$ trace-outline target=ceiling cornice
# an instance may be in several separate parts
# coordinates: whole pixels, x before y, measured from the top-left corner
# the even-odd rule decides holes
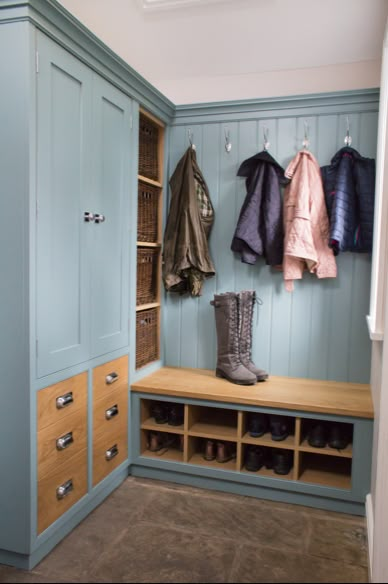
[[[152,12],[164,10],[180,9],[188,7],[197,6],[202,6],[217,3],[222,3],[231,2],[237,0],[136,0],[141,9],[147,12]]]

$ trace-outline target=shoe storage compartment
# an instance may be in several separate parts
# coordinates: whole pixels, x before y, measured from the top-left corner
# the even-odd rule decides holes
[[[302,421],[300,451],[324,454],[334,456],[339,455],[351,458],[352,454],[353,430],[353,425],[348,423],[341,423],[334,421],[324,421],[317,419],[306,419]]]
[[[302,482],[328,486],[339,489],[351,490],[351,481],[352,459],[348,457],[340,456],[328,456],[306,452],[300,453],[299,473],[298,480]]]
[[[236,440],[238,435],[238,411],[215,407],[209,407],[190,405],[187,409],[187,427],[189,435],[193,436],[206,437],[222,440]]]
[[[286,479],[294,479],[294,451],[290,449],[273,448],[265,446],[258,446],[250,444],[242,444],[242,465],[240,469],[243,472],[264,477]],[[260,468],[255,467],[256,463]]]
[[[235,442],[223,440],[214,440],[213,438],[190,436],[189,435],[187,443],[187,454],[186,458],[188,463],[207,467],[225,470],[236,471],[237,469],[237,443]],[[208,445],[209,440],[215,445],[211,450],[215,458],[211,459],[205,456],[208,451],[209,453]]]
[[[160,428],[157,430],[141,430],[141,455],[146,457],[157,458],[161,460],[165,460],[179,462],[183,462],[183,445],[180,441],[184,439],[183,434],[175,433],[168,431],[161,431]]]
[[[132,427],[139,427],[140,439],[134,439],[132,473],[136,476],[147,476],[246,494],[364,515],[366,495],[370,488],[371,451],[373,435],[373,412],[368,387],[355,384],[342,384],[282,378],[271,386],[271,379],[254,387],[245,388],[214,377],[214,372],[174,368],[164,368],[132,386]],[[165,402],[168,408],[179,403],[184,409],[183,424],[171,427],[167,422],[157,425],[153,411],[153,404]],[[149,452],[149,430],[179,435],[179,441],[161,453]],[[315,403],[313,398],[314,390],[320,399]]]
[[[249,444],[266,446],[276,448],[292,448],[296,446],[295,428],[298,420],[290,416],[285,416],[256,412],[242,412],[243,442]],[[283,434],[278,430],[285,426]],[[261,430],[262,435],[256,436],[259,430]],[[271,429],[271,422],[272,424],[272,432]],[[284,438],[284,433],[287,436]]]

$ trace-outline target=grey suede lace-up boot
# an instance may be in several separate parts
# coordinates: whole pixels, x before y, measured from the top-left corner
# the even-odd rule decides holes
[[[233,383],[243,385],[251,385],[255,384],[257,380],[257,376],[249,371],[241,362],[239,344],[239,315],[237,297],[234,293],[214,295],[214,300],[209,303],[215,307],[215,315],[217,338],[217,357],[216,376],[224,378]]]
[[[268,377],[268,373],[265,371],[257,367],[251,360],[252,350],[252,329],[254,306],[256,302],[256,293],[252,290],[244,290],[237,294],[238,300],[240,327],[240,356],[242,364],[251,372],[255,375],[258,381],[265,381]]]

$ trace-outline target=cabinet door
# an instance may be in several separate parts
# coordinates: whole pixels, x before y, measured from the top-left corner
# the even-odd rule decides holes
[[[131,188],[130,183],[131,129],[131,114],[132,102],[127,96],[96,74],[93,83],[93,117],[94,131],[93,148],[94,152],[93,189],[93,213],[104,215],[104,221],[94,224],[90,263],[91,277],[91,356],[97,356],[128,345],[129,242],[129,220],[128,213]]]
[[[86,360],[90,354],[88,302],[88,238],[94,225],[84,222],[84,211],[92,211],[89,200],[91,168],[90,159],[92,108],[92,85],[93,73],[79,61],[43,34],[38,34],[39,72],[37,76],[37,261],[36,304],[38,352],[37,359],[37,369],[39,377]]]

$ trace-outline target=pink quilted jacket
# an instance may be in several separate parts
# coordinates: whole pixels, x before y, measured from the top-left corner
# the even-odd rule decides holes
[[[320,168],[316,159],[308,150],[301,150],[289,164],[285,172],[286,176],[292,180],[286,188],[284,198],[284,225],[285,229],[283,271],[286,291],[293,291],[293,280],[302,278],[303,272],[306,268],[320,278],[336,277],[337,273],[335,258],[332,251],[328,246],[329,226]]]

